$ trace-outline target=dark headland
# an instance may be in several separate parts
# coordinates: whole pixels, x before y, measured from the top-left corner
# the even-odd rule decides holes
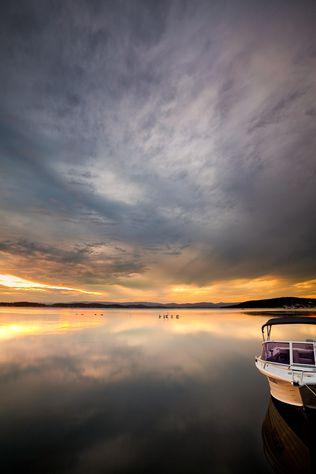
[[[190,309],[217,308],[219,309],[224,308],[248,309],[277,308],[294,309],[307,308],[316,308],[316,298],[284,297],[279,297],[281,298],[276,298],[257,300],[251,300],[239,303],[214,303],[210,302],[188,303],[165,303],[143,302],[129,302],[125,303],[111,302],[84,302],[54,303],[50,304],[31,302],[0,302],[0,306],[5,307],[19,307],[68,308],[114,308],[145,309],[155,308],[160,309],[182,309],[186,308]]]

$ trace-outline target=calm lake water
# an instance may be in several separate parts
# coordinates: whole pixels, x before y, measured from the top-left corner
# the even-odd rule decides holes
[[[270,397],[266,379],[257,372],[253,359],[261,350],[260,326],[271,316],[249,314],[239,311],[181,310],[178,318],[159,319],[157,310],[37,310],[1,308],[0,313],[0,463],[2,473],[65,473],[69,474],[120,473],[263,473],[273,472],[264,450],[262,427],[268,413]],[[265,432],[269,440],[269,426],[265,423]]]

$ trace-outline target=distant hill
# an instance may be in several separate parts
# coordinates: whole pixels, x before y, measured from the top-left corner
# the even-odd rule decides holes
[[[10,307],[45,307],[50,306],[43,303],[29,302],[0,302],[0,308],[1,306]]]
[[[312,298],[286,297],[281,297],[279,298],[275,298],[259,300],[252,300],[240,303],[229,305],[228,308],[238,308],[242,309],[259,308],[284,308],[289,309],[310,308],[308,307],[315,308],[316,306],[316,299]]]
[[[310,298],[286,297],[281,297],[279,298],[257,300],[253,300],[239,303],[214,303],[210,302],[188,303],[166,303],[144,302],[128,302],[124,303],[112,302],[81,302],[59,303],[48,304],[28,302],[15,302],[11,303],[7,302],[0,302],[0,306],[13,307],[26,307],[69,308],[95,308],[104,309],[119,308],[142,309],[148,309],[152,308],[161,309],[182,309],[186,308],[190,309],[215,308],[258,309],[267,308],[284,308],[288,309],[309,308],[316,308],[316,299]]]
[[[231,305],[231,303],[214,303],[210,302],[190,303],[166,303],[144,302],[126,302],[121,303],[115,302],[81,302],[59,303],[50,304],[26,302],[14,302],[10,303],[6,302],[0,302],[0,306],[19,307],[42,307],[55,308],[53,307],[62,308],[119,308],[142,309],[148,309],[153,308],[162,309],[201,308],[222,308]]]

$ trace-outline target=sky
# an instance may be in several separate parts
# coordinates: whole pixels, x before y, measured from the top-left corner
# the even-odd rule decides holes
[[[314,1],[270,0],[172,1],[30,0],[23,2],[12,0],[0,5],[0,301],[192,301],[232,301],[279,296],[316,296],[316,223],[315,212],[316,190],[316,5]]]

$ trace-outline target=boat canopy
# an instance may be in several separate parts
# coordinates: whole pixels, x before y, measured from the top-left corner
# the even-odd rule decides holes
[[[292,316],[294,317],[279,317],[273,318],[267,321],[262,327],[262,334],[264,338],[264,329],[267,328],[267,334],[268,338],[270,336],[271,328],[274,325],[291,324],[316,324],[316,317],[296,317]]]

